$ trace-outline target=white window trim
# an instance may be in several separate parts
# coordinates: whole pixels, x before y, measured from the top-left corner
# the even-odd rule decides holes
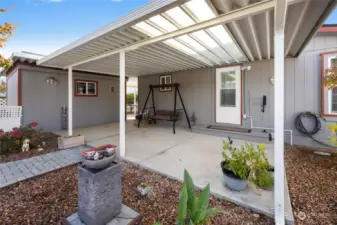
[[[329,114],[336,114],[337,116],[337,111],[333,112],[335,111],[332,111],[332,90],[328,90],[328,110]],[[337,55],[329,57],[328,58],[328,67],[326,68],[331,68],[331,60],[337,58]]]
[[[169,77],[170,77],[170,82],[169,84],[172,84],[172,75],[170,74],[166,74],[168,75],[160,75],[159,80],[160,84],[162,84],[161,82],[163,77],[164,79],[165,77],[165,84],[167,84],[169,83],[166,83],[166,78]],[[168,92],[172,91],[172,87],[167,87],[163,88],[160,88],[160,92]]]
[[[94,81],[82,80],[75,80],[75,96],[87,96],[91,97],[89,96],[94,96],[94,97],[98,96],[98,82]],[[82,94],[78,93],[77,86],[78,83],[85,83],[86,87],[86,91],[87,93]],[[88,94],[88,84],[91,83],[95,85],[95,93],[93,94]]]

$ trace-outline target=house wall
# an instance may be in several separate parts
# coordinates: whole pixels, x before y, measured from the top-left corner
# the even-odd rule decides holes
[[[34,68],[27,67],[22,69],[23,124],[26,124],[35,121],[39,123],[41,128],[48,131],[52,131],[61,129],[61,107],[68,104],[68,80],[67,73],[63,71],[34,67]],[[119,121],[119,81],[116,77],[112,77],[97,75],[98,76],[74,72],[74,79],[81,79],[98,81],[98,97],[93,97],[73,96],[73,127],[82,127]],[[51,76],[59,81],[56,87],[46,84],[45,79]],[[110,84],[115,86],[115,92],[111,93],[109,89]]]
[[[298,132],[294,125],[294,121],[299,112],[309,111],[319,114],[321,113],[321,52],[337,50],[337,39],[336,35],[326,34],[319,34],[311,40],[311,41],[302,53],[298,58],[287,58],[285,62],[285,129],[293,130],[294,134],[293,140],[295,144],[312,145],[317,145],[309,138],[305,137]],[[274,86],[269,82],[274,73],[274,61],[272,59],[252,62],[250,71],[243,72],[243,113],[252,117],[254,126],[259,127],[274,128]],[[181,84],[180,90],[190,117],[194,111],[197,119],[197,124],[206,125],[215,124],[215,76],[216,68],[204,68],[186,71],[172,73],[172,80]],[[159,75],[140,76],[138,81],[139,91],[140,111],[143,106],[149,90],[149,84],[159,84]],[[173,105],[174,97],[173,92],[159,92],[159,90],[155,90],[155,99],[156,109],[173,109]],[[329,135],[328,125],[335,122],[335,118],[327,118],[327,121],[322,121],[322,130],[316,136],[317,139],[325,141]],[[261,111],[262,99],[263,95],[267,95],[267,103],[264,114]],[[243,120],[242,127],[250,127],[250,119]],[[310,129],[313,124],[310,121],[304,120],[304,124]],[[290,135],[286,132],[285,140],[290,143]],[[181,124],[187,123],[185,117],[181,116]]]
[[[15,70],[7,79],[7,105],[10,106],[18,106],[18,70]]]

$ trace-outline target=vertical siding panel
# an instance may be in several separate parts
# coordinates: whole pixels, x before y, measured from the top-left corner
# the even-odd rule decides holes
[[[294,99],[295,93],[295,76],[294,71],[295,73],[295,59],[291,58],[290,58],[286,60],[285,73],[285,90],[286,88],[285,95],[285,129],[293,129],[295,111],[294,106],[295,108],[295,97]]]

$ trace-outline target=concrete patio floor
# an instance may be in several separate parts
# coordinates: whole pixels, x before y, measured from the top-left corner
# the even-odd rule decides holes
[[[172,132],[172,126],[148,125],[137,128],[131,120],[126,123],[126,155],[125,159],[138,165],[178,180],[183,180],[183,172],[185,168],[189,171],[197,187],[203,188],[210,182],[212,194],[220,198],[222,198],[264,214],[273,218],[274,199],[274,195],[272,191],[268,191],[260,190],[260,196],[254,185],[250,184],[247,190],[243,192],[239,192],[231,191],[223,185],[223,176],[220,167],[223,137],[212,136],[203,134],[195,133],[183,128],[176,127],[176,136]],[[80,134],[85,135],[87,144],[95,147],[106,144],[113,144],[118,145],[119,141],[119,123],[111,124],[74,129],[74,134]],[[285,217],[288,224],[294,224],[294,220],[290,200],[287,182],[285,184]],[[274,160],[273,155],[273,144],[266,144],[267,150],[267,155],[272,165]],[[239,146],[245,142],[241,140],[234,140],[233,146]],[[64,136],[66,131],[54,132]]]

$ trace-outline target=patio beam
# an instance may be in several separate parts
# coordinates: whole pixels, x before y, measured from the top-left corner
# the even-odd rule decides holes
[[[123,157],[124,157],[126,153],[125,150],[125,52],[123,51],[121,52],[120,53],[120,118],[119,131],[120,137],[119,144],[120,156]]]
[[[284,175],[285,177],[284,170],[285,170],[284,165],[284,66],[285,62],[284,37],[284,32],[285,22],[287,10],[287,0],[277,0],[275,7],[274,30],[274,71],[275,81],[274,98],[274,102],[277,102],[274,107],[275,134],[274,149],[274,164],[275,169],[274,186],[274,198],[275,220],[275,225],[285,225],[285,220],[284,197],[285,196],[284,189]]]
[[[73,74],[72,67],[69,67],[68,70],[68,136],[72,136],[73,134]]]
[[[197,24],[161,35],[156,37],[150,38],[140,42],[133,44],[111,51],[105,53],[97,56],[92,57],[70,65],[63,67],[65,68],[72,67],[100,59],[112,55],[122,52],[135,50],[135,49],[158,42],[160,42],[186,34],[188,34],[200,30],[206,29],[210,27],[225,23],[227,23],[238,20],[243,18],[261,13],[266,11],[275,7],[276,0],[272,1],[266,0],[250,5],[246,7],[234,10],[219,16],[213,19],[208,20]],[[288,0],[289,3],[294,3],[302,0]]]

